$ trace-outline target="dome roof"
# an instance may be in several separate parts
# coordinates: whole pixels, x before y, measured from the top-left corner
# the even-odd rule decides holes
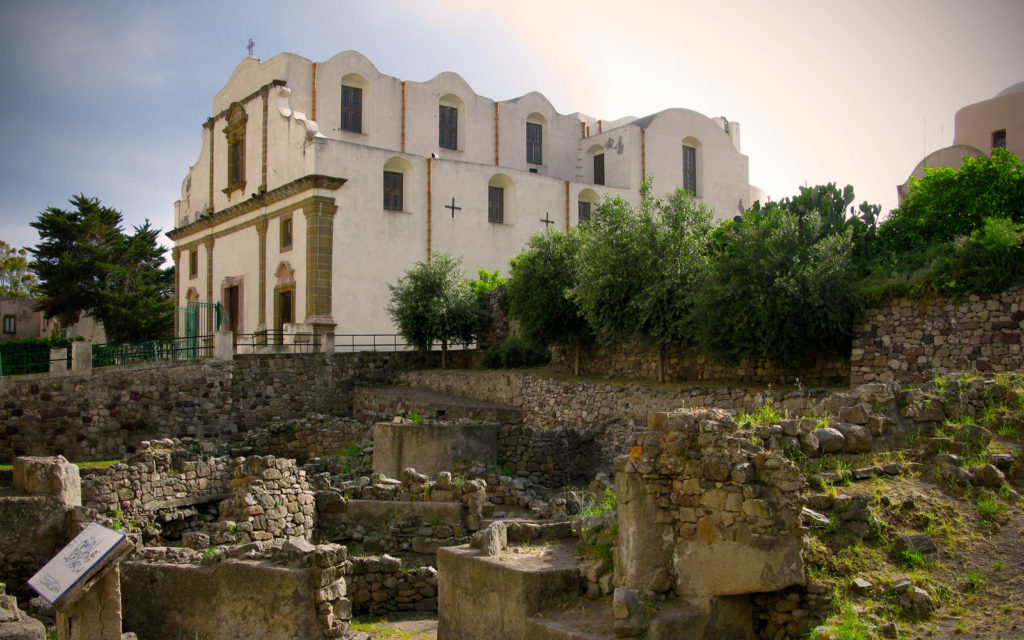
[[[996,95],[995,97],[1001,97],[1013,94],[1024,92],[1024,80],[1008,87]]]

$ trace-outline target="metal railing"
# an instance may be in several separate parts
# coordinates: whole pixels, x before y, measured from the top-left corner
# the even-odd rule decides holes
[[[179,338],[161,339],[135,343],[109,344],[93,344],[92,349],[93,368],[147,362],[189,360],[213,356],[213,336],[189,336]]]
[[[240,354],[263,353],[314,353],[322,351],[322,335],[314,333],[286,333],[281,330],[266,330],[247,334],[236,334],[234,338],[235,352]]]
[[[50,367],[50,347],[31,347],[23,350],[0,352],[0,376],[17,375],[48,372]]]
[[[362,351],[376,351],[387,352],[414,351],[418,348],[409,344],[398,334],[335,334],[335,353],[346,353]],[[463,343],[449,343],[447,349],[454,351],[472,349],[476,348],[476,342]],[[440,351],[442,347],[440,342],[435,342],[430,347],[430,351]]]

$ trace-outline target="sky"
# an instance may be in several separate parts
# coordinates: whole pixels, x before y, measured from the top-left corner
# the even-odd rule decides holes
[[[18,247],[36,245],[39,236],[29,225],[48,206],[63,208],[80,192],[122,212],[127,230],[148,220],[166,232],[173,226],[173,208],[187,170],[200,153],[202,123],[211,115],[212,101],[254,40],[254,57],[266,60],[283,51],[321,62],[346,49],[361,51],[383,74],[420,82],[446,71],[457,71],[479,95],[509,100],[534,90],[543,93],[561,114],[580,112],[609,121],[680,106],[741,123],[742,151],[749,156],[750,181],[776,199],[797,193],[800,185],[853,184],[858,199],[880,204],[885,212],[896,205],[896,188],[926,154],[952,143],[955,110],[990,97],[1024,79],[1024,0],[733,0],[729,2],[682,0],[355,0],[271,2],[264,0],[180,0],[164,2],[90,0],[1,0],[0,11],[0,79],[7,95],[0,102],[0,239]]]

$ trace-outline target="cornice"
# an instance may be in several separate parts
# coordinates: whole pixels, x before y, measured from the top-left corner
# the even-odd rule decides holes
[[[217,212],[198,219],[184,226],[173,229],[167,232],[167,237],[175,241],[221,224],[256,210],[272,205],[285,199],[311,189],[335,190],[341,187],[348,179],[316,174],[308,175],[264,193],[255,195],[247,200]]]

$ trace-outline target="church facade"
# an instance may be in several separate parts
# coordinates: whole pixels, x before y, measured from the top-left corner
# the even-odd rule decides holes
[[[288,323],[308,323],[317,332],[344,334],[394,333],[387,311],[389,288],[412,264],[440,251],[460,256],[470,278],[481,268],[507,272],[509,258],[520,252],[532,234],[549,227],[566,230],[585,221],[605,195],[620,196],[636,204],[644,177],[653,180],[655,195],[686,188],[723,218],[735,216],[762,195],[749,186],[747,157],[740,152],[739,124],[684,109],[669,109],[647,117],[602,121],[581,114],[561,115],[539,92],[500,102],[480,96],[456,73],[445,72],[425,82],[404,81],[382,74],[363,55],[349,50],[319,64],[286,52],[264,62],[245,58],[213,101],[212,115],[203,126],[201,153],[184,178],[173,231],[177,303],[220,302],[227,308],[227,326],[238,334],[278,329]]]

